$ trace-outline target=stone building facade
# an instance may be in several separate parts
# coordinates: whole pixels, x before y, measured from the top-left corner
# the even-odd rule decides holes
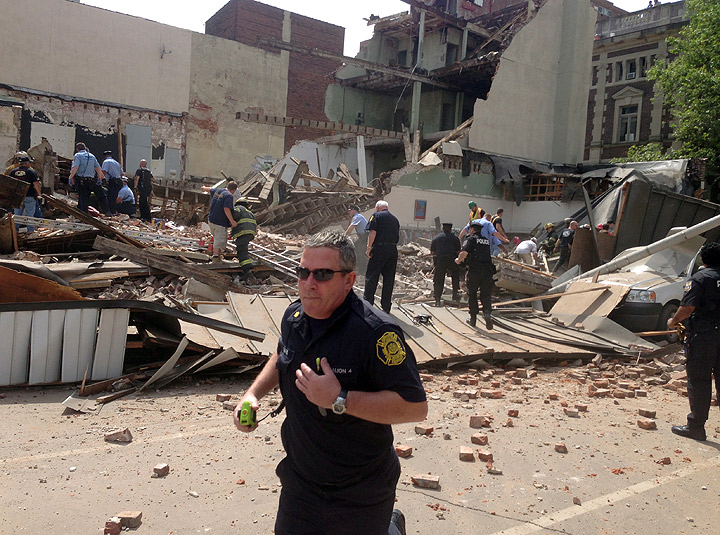
[[[667,38],[676,34],[687,22],[684,0],[668,4],[663,4],[619,17],[613,17],[598,21],[593,51],[591,88],[589,93],[585,142],[584,160],[589,163],[606,162],[613,158],[626,156],[629,148],[639,143],[658,142],[668,148],[673,143],[670,114],[661,93],[647,75],[648,69],[657,61],[668,61]]]

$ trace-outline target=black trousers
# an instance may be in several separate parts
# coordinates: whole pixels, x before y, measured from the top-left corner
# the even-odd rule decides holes
[[[711,403],[713,375],[715,376],[716,392],[720,400],[720,333],[716,330],[708,332],[693,333],[689,336],[685,345],[688,396],[690,405],[690,412],[687,417],[688,426],[692,428],[702,428],[707,420]]]
[[[151,214],[149,201],[149,197],[150,193],[139,190],[138,193],[138,200],[141,219],[150,223],[151,219]]]
[[[398,255],[396,244],[380,244],[373,246],[367,268],[365,279],[365,284],[364,299],[372,305],[374,301],[375,292],[379,282],[380,274],[383,278],[383,286],[381,298],[381,307],[386,313],[390,313],[392,296],[395,278]]]
[[[399,467],[395,470],[382,469],[372,476],[355,482],[345,487],[319,487],[302,481],[289,467],[288,459],[283,459],[277,468],[276,472],[280,479],[282,486],[275,526],[275,535],[401,535],[396,528],[390,525],[391,517],[395,502],[395,490],[400,473]]]
[[[118,206],[116,202],[119,192],[122,188],[122,180],[119,178],[110,178],[107,180],[108,198],[108,209],[109,213],[114,214],[119,211]]]
[[[86,213],[90,204],[90,197],[91,193],[94,193],[98,203],[99,211],[103,213],[106,213],[108,209],[105,191],[99,183],[98,185],[95,178],[74,177],[74,179],[78,195],[78,209]]]
[[[459,291],[459,267],[455,262],[455,255],[452,256],[438,256],[434,257],[434,274],[433,278],[434,296],[436,299],[440,299],[443,293],[445,278],[449,274],[451,278],[453,294],[457,294]]]
[[[116,212],[119,212],[123,214],[130,215],[130,216],[134,215],[136,211],[136,207],[134,203],[128,202],[124,202],[120,204],[116,204],[115,209],[116,207]]]
[[[560,255],[558,263],[558,266],[562,266],[567,267],[569,261],[570,255],[570,249],[567,247],[559,247]]]
[[[243,235],[236,238],[235,239],[237,258],[243,270],[243,274],[246,276],[250,274],[252,265],[252,261],[250,258],[248,249],[249,243],[253,239],[253,235]]]
[[[479,267],[473,267],[468,272],[466,282],[468,293],[468,305],[471,316],[477,316],[479,312],[478,299],[478,290],[480,293],[480,300],[484,315],[489,315],[491,311],[491,296],[493,285],[494,266],[491,264],[484,264]]]

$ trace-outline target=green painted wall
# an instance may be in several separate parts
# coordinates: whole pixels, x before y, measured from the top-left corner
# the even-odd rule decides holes
[[[445,169],[437,167],[431,167],[417,172],[404,175],[399,181],[399,185],[425,190],[445,191],[476,196],[494,197],[499,199],[503,197],[502,189],[494,185],[494,176],[490,174],[471,173],[468,177],[463,177],[461,170]]]

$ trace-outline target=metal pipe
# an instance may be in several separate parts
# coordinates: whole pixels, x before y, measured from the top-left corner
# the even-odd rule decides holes
[[[660,251],[693,238],[705,232],[720,226],[720,215],[719,215],[672,235],[650,244],[638,250],[620,257],[599,267],[584,273],[552,288],[551,292],[560,291],[564,291],[571,283],[583,278],[587,278],[599,275],[610,273]]]

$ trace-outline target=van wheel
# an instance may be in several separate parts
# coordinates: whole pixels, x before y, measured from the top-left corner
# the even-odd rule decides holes
[[[663,331],[668,330],[667,325],[668,320],[673,317],[678,309],[678,304],[675,302],[670,302],[663,307],[659,316],[658,324],[657,329]],[[664,339],[669,343],[678,343],[678,335],[675,333],[664,336]]]

